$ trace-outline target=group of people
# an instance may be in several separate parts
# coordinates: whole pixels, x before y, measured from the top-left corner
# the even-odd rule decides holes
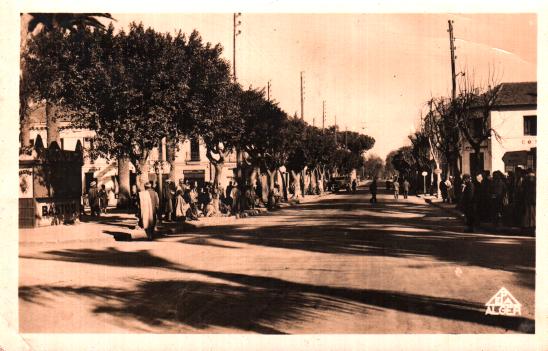
[[[103,213],[107,213],[108,203],[108,192],[106,188],[105,184],[102,184],[100,190],[97,186],[97,182],[93,180],[90,184],[90,188],[87,194],[84,198],[84,206],[82,206],[82,211],[84,211],[85,203],[87,202],[90,208],[91,216],[99,216]]]
[[[515,172],[510,172],[506,175],[499,171],[495,171],[492,175],[488,172],[480,172],[473,178],[468,174],[463,175],[460,195],[459,207],[464,213],[468,233],[473,231],[480,221],[488,221],[497,226],[502,223],[513,226],[520,227],[526,230],[534,231],[536,224],[536,176],[532,169],[517,168]]]
[[[399,198],[400,190],[401,190],[405,200],[408,198],[410,188],[410,184],[408,180],[404,178],[402,184],[399,183],[399,179],[396,177],[391,181],[386,179],[386,186],[385,184],[387,190],[393,189],[393,195],[396,200],[400,199]],[[378,185],[377,184],[378,177],[374,177],[372,181],[369,186],[370,192],[371,192],[371,196],[370,203],[377,203],[377,197],[376,199]]]

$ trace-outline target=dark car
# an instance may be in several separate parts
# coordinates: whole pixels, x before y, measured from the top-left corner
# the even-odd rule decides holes
[[[338,192],[339,190],[344,189],[348,192],[352,191],[351,190],[351,182],[349,178],[350,177],[343,176],[339,176],[341,177],[333,177],[331,181],[331,185],[332,189],[334,192]]]

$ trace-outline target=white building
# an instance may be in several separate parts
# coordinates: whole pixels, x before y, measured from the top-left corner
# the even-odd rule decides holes
[[[488,123],[490,127],[498,133],[500,141],[494,135],[483,143],[480,154],[476,155],[468,143],[464,143],[462,154],[462,173],[475,174],[478,170],[474,170],[474,161],[477,157],[483,165],[483,169],[492,172],[499,170],[506,173],[513,170],[518,166],[536,169],[537,101],[537,82],[520,82],[518,83],[502,83],[498,92],[495,106],[491,109]]]
[[[84,150],[84,164],[82,168],[82,191],[86,193],[92,181],[96,180],[99,186],[104,184],[109,193],[110,199],[109,204],[116,205],[116,194],[118,190],[118,178],[117,173],[118,169],[116,160],[108,160],[101,158],[93,160],[89,155],[89,151],[94,148],[93,139],[96,132],[86,129],[79,129],[71,127],[67,121],[59,121],[60,148],[66,150],[74,150],[78,141],[82,143]],[[200,140],[190,139],[179,145],[174,162],[175,172],[175,178],[195,180],[200,183],[213,181],[215,174],[215,169],[206,156],[206,147]],[[30,116],[30,142],[32,146],[39,134],[45,145],[47,138],[47,132],[45,118],[45,108],[42,106],[33,111]],[[229,181],[233,179],[236,166],[236,156],[233,152],[225,161],[222,173],[219,179],[222,186],[226,188]],[[159,159],[159,149],[153,149],[149,159],[149,179],[156,181],[153,164]],[[135,168],[130,165],[130,183],[135,185],[136,179]],[[163,176],[165,180],[168,176],[167,172]],[[163,151],[165,155],[165,145]]]

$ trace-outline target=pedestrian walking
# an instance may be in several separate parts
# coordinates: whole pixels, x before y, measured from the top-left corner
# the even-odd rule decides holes
[[[399,195],[400,185],[397,178],[395,178],[392,185],[394,189],[394,197],[397,201],[399,199]]]
[[[352,192],[355,193],[356,193],[357,186],[357,182],[356,179],[353,179],[352,182]]]
[[[474,227],[476,223],[477,207],[477,195],[475,191],[475,186],[469,174],[464,174],[461,195],[461,208],[465,215],[465,221],[466,227],[465,232],[474,232]]]
[[[100,206],[100,199],[99,192],[97,188],[97,184],[94,180],[90,184],[90,188],[88,192],[88,199],[91,211],[91,216],[100,216],[101,211]]]
[[[377,197],[376,199],[377,191],[377,177],[374,177],[369,187],[370,188],[371,196],[370,202],[373,203],[377,203]]]
[[[154,184],[151,182],[149,182],[145,184],[145,188],[149,193],[151,198],[151,202],[153,207],[154,219],[154,226],[156,225],[157,221],[158,218],[160,214],[159,207],[160,206],[158,193],[156,192]]]
[[[404,199],[407,199],[408,197],[409,190],[410,188],[410,184],[408,180],[406,179],[404,179],[403,184],[403,191]]]

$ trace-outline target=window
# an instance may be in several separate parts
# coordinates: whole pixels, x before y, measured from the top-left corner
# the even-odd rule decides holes
[[[525,116],[523,117],[524,125],[524,135],[535,136],[537,135],[537,116]]]
[[[200,159],[199,144],[199,140],[196,138],[191,138],[190,143],[190,151],[191,161],[199,161]]]
[[[34,139],[30,139],[29,142],[30,146],[33,147],[34,147]]]
[[[66,149],[64,147],[64,138],[60,138],[61,146],[61,150],[62,150]]]

